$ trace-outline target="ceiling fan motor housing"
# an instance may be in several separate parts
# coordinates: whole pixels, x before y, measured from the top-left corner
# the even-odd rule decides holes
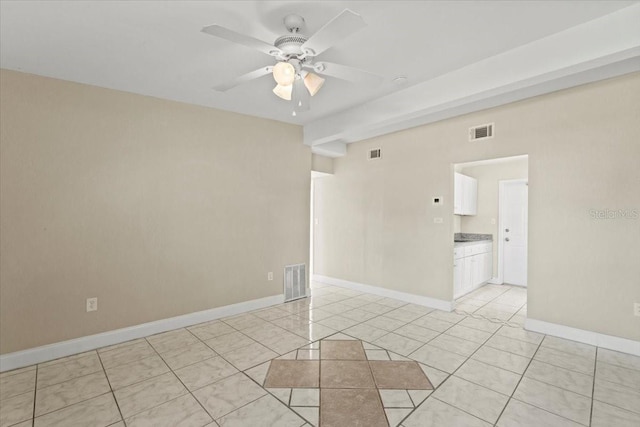
[[[289,57],[293,57],[298,56],[303,54],[301,47],[308,39],[307,37],[300,34],[290,34],[279,37],[274,43],[274,45]]]

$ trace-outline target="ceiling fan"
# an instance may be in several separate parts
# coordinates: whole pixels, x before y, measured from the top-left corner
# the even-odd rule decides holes
[[[229,82],[213,87],[218,91],[225,91],[241,84],[268,74],[272,74],[277,84],[273,91],[280,98],[293,101],[294,106],[293,115],[299,112],[309,110],[309,99],[319,91],[325,80],[317,74],[355,82],[370,84],[381,83],[382,77],[371,73],[343,65],[326,62],[314,62],[315,58],[341,40],[367,26],[361,16],[346,8],[309,38],[300,32],[305,24],[304,18],[295,14],[286,15],[283,22],[289,34],[278,37],[273,44],[242,34],[218,25],[211,25],[203,28],[202,32],[258,50],[271,56],[277,60],[277,64],[263,67],[240,76]]]

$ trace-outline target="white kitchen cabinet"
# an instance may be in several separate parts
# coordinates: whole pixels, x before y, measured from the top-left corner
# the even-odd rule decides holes
[[[454,214],[461,215],[477,215],[477,179],[458,173],[454,173]]]
[[[470,243],[460,246],[454,247],[454,298],[457,298],[474,290],[490,280],[493,276],[492,243],[485,241],[481,241],[477,243]]]

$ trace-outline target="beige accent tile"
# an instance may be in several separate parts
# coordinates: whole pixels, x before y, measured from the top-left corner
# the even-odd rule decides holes
[[[246,374],[260,385],[263,386],[268,370],[269,370],[270,362],[266,362],[243,372]]]
[[[446,426],[467,427],[490,427],[490,424],[463,411],[434,398],[430,397],[421,405],[403,422],[403,426],[408,427],[442,427]]]
[[[391,332],[375,340],[374,343],[382,348],[389,350],[401,355],[406,356],[416,350],[424,344],[422,342],[396,334]]]
[[[467,327],[462,325],[456,324],[445,332],[445,334],[469,341],[481,344],[485,343],[491,336],[491,333]]]
[[[319,387],[320,381],[319,377],[320,367],[320,361],[284,360],[272,360],[265,382],[265,387],[276,388],[300,388]]]
[[[257,385],[242,373],[238,373],[229,377],[200,389],[193,393],[196,398],[214,419],[218,419],[242,406],[255,400],[266,394],[265,390]]]
[[[234,332],[232,333],[218,336],[209,340],[203,342],[218,353],[221,354],[253,344],[255,341],[240,332]]]
[[[596,368],[596,376],[600,379],[615,383],[632,388],[640,389],[640,371],[629,369],[623,367],[601,362],[598,362]]]
[[[40,389],[36,394],[35,415],[36,417],[106,393],[112,391],[103,372],[98,372]]]
[[[377,390],[373,389],[357,389],[353,390],[337,389],[323,389],[321,391],[320,424],[323,427],[350,427],[358,425],[370,427],[386,427],[388,426],[383,408]]]
[[[140,413],[125,420],[128,427],[199,427],[207,425],[212,421],[211,417],[205,412],[195,399],[191,395],[187,394]]]
[[[489,365],[495,366],[522,375],[526,369],[530,362],[530,359],[525,357],[519,356],[515,354],[492,348],[493,347],[483,346],[474,353],[471,357],[473,359],[478,360]]]
[[[319,406],[320,402],[320,389],[316,388],[295,388],[292,390],[290,406]]]
[[[640,415],[602,402],[594,401],[591,425],[593,427],[637,427],[640,423]]]
[[[454,372],[457,368],[465,362],[466,357],[426,344],[425,345],[409,355],[410,358],[443,371],[450,373]]]
[[[615,365],[630,369],[640,370],[640,357],[629,354],[623,353],[601,348],[599,348],[597,352],[597,360],[600,362],[604,362],[613,365]]]
[[[593,383],[594,380],[592,376],[561,368],[535,360],[533,360],[525,373],[525,376],[558,387],[589,397],[592,397]]]
[[[380,389],[379,392],[384,408],[413,408],[414,406],[412,401],[407,391],[405,390],[384,390]]]
[[[640,387],[626,387],[622,385],[604,380],[596,376],[594,391],[594,399],[615,406],[640,414]]]
[[[271,395],[265,395],[257,400],[248,404],[218,420],[217,420],[221,427],[272,426],[285,427],[298,427],[306,423],[305,421]]]
[[[541,346],[535,354],[534,359],[556,366],[589,375],[593,375],[594,371],[595,360],[588,358],[584,358],[546,347]]]
[[[435,331],[431,329],[426,328],[413,324],[407,324],[395,330],[394,333],[416,340],[425,343],[437,337],[440,333]]]
[[[390,427],[394,427],[398,426],[403,419],[413,410],[411,409],[387,408],[385,408],[385,411],[387,418]]]
[[[111,368],[143,359],[152,356],[157,355],[155,351],[146,340],[140,340],[125,346],[117,347],[111,350],[99,352],[99,356],[105,369]]]
[[[62,427],[77,426],[84,426],[99,427],[108,426],[121,420],[117,406],[111,393],[107,393],[100,396],[72,405],[51,413],[35,418],[34,427],[49,427],[58,426]]]
[[[41,388],[93,373],[98,372],[103,370],[102,365],[97,354],[94,350],[93,352],[85,353],[56,361],[43,364],[38,366],[37,383],[37,389]]]
[[[469,382],[457,377],[453,376],[446,380],[433,394],[433,397],[467,412],[492,424],[496,422],[510,397]]]
[[[521,375],[493,366],[481,362],[473,359],[469,359],[455,372],[455,376],[476,384],[490,389],[508,396],[512,394],[521,378]]]
[[[500,350],[505,351],[529,358],[532,358],[538,349],[538,345],[499,335],[494,335],[487,341],[486,346],[492,347]]]
[[[566,390],[537,381],[527,377],[523,377],[513,396],[514,398],[524,402],[585,425],[589,425],[589,420],[591,405],[591,399],[573,392]]]
[[[193,335],[192,333],[185,329],[178,329],[167,332],[147,337],[147,341],[153,346],[158,353],[164,353],[173,350],[191,345],[199,342],[198,338]]]
[[[31,419],[33,415],[34,399],[34,390],[26,393],[4,399],[0,403],[0,426],[4,427],[7,426],[11,426],[19,422]]]
[[[578,356],[591,359],[596,357],[596,347],[594,346],[569,340],[551,336],[546,336],[541,344],[542,346]]]
[[[239,371],[221,357],[215,357],[177,370],[174,372],[191,392],[192,391],[227,377]]]
[[[367,360],[391,360],[387,351],[382,349],[378,350],[365,350]]]
[[[169,371],[169,368],[159,356],[155,355],[141,360],[129,363],[124,365],[120,365],[110,369],[106,369],[106,373],[112,388],[116,390],[131,384],[145,380]]]
[[[579,427],[580,424],[525,403],[511,398],[497,424],[495,424],[499,427]]]
[[[321,359],[326,360],[366,360],[366,356],[361,341],[323,340],[321,342],[320,353]]]
[[[218,336],[223,335],[234,332],[236,330],[225,323],[218,320],[192,326],[187,328],[188,330],[201,340],[204,341],[214,338]]]
[[[162,358],[173,371],[189,365],[217,356],[217,354],[208,346],[201,342],[197,342],[197,343],[183,347],[168,351],[162,354]]]
[[[422,370],[417,362],[411,361],[370,361],[369,364],[377,387],[381,389],[433,389],[432,385]]]
[[[276,353],[262,345],[254,342],[253,344],[233,350],[229,352],[223,353],[224,358],[234,365],[238,370],[245,370],[268,360],[278,357],[278,353]]]
[[[34,390],[36,381],[36,370],[29,370],[0,378],[0,400],[2,400]]]
[[[114,392],[117,401],[123,417],[128,418],[140,412],[147,410],[188,393],[186,389],[173,373],[169,372],[158,376],[123,388]]]
[[[320,384],[323,389],[326,388],[344,389],[351,388],[375,388],[373,378],[369,366],[369,362],[364,361],[332,360],[322,360],[320,367]]]

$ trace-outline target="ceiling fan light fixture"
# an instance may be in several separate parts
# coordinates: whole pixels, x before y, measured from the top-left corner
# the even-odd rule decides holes
[[[282,99],[289,101],[292,99],[292,85],[288,85],[284,86],[279,84],[273,89],[273,93]]]
[[[287,62],[278,62],[273,69],[273,75],[274,79],[279,85],[284,86],[289,86],[294,82],[296,73],[295,67],[291,64]]]
[[[311,96],[314,96],[320,89],[324,85],[325,79],[321,77],[316,74],[309,72],[304,78],[304,85],[308,90]]]

